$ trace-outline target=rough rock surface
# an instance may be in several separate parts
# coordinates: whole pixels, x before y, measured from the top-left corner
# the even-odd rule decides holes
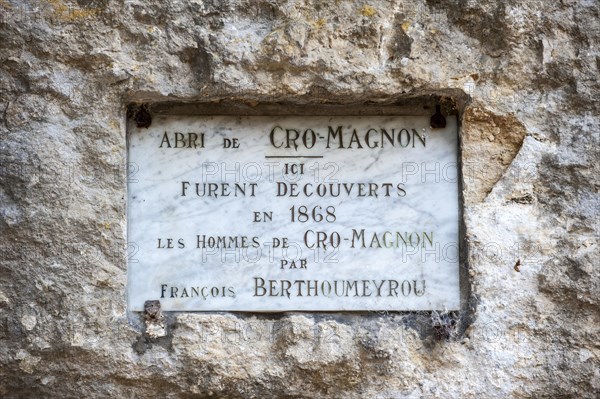
[[[146,0],[0,1],[0,221],[2,262],[0,272],[0,395],[4,397],[214,397],[593,398],[600,396],[599,142],[600,6],[596,0],[524,1],[459,0],[363,1]],[[164,338],[147,335],[141,318],[126,313],[126,106],[132,102],[233,100],[242,102],[333,103],[387,102],[432,94],[458,98],[461,123],[465,231],[470,292],[454,328],[440,334],[450,321],[446,315],[406,313],[249,315],[245,314],[170,314]]]

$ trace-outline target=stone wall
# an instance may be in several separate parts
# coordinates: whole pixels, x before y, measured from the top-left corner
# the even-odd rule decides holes
[[[135,0],[21,1],[2,0],[0,22],[0,200],[1,262],[0,277],[0,395],[7,397],[274,397],[522,398],[597,397],[600,391],[599,165],[600,5],[596,0],[527,1],[419,0],[410,1],[224,0]],[[413,98],[433,98],[455,108],[461,119],[466,288],[463,309],[456,315],[417,313],[167,314],[167,337],[151,338],[140,315],[128,314],[126,308],[126,117],[129,104],[169,102],[307,105],[411,102]]]

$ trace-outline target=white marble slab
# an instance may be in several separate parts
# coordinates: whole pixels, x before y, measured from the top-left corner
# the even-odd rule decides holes
[[[278,116],[258,117],[215,116],[155,117],[150,128],[133,128],[129,133],[128,236],[130,252],[128,266],[128,301],[130,310],[141,311],[146,300],[160,300],[164,311],[245,311],[454,310],[460,308],[458,244],[459,213],[457,167],[457,121],[449,116],[446,129],[429,129],[429,117]],[[197,248],[199,235],[208,245],[218,237],[224,237],[230,248]],[[286,128],[300,131],[299,148],[286,148]],[[285,164],[304,164],[304,174],[284,174]],[[299,206],[306,206],[311,220],[303,222],[297,220]],[[314,249],[316,237],[327,235],[326,248]],[[287,249],[273,247],[274,238],[289,240]],[[326,207],[336,216],[319,222],[311,219],[314,206],[317,221],[327,214]],[[306,128],[315,132],[316,141],[313,147],[310,130],[307,134],[307,147],[301,141]],[[186,139],[185,148],[175,148],[175,133]],[[224,140],[236,138],[239,148],[224,148]],[[197,134],[196,148],[190,148],[188,132]],[[272,221],[255,222],[255,211],[262,220],[271,211]],[[198,196],[196,183],[202,195],[205,183],[211,196]],[[394,133],[394,145],[380,132]],[[298,197],[290,197],[293,182]],[[295,207],[296,221],[292,222],[291,208]],[[284,183],[289,195],[280,195]],[[343,133],[333,135],[340,125]],[[355,129],[357,138],[350,143]],[[204,147],[200,146],[203,133]]]

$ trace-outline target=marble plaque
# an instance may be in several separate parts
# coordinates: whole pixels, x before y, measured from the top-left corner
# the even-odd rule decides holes
[[[448,117],[446,129],[430,129],[428,116],[243,116],[156,116],[149,128],[131,128],[128,134],[128,309],[142,312],[145,300],[159,300],[164,311],[284,311],[455,310],[459,308],[459,272],[458,137],[456,117]]]

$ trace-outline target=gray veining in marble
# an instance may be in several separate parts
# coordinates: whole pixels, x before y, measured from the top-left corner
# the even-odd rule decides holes
[[[150,128],[132,128],[129,133],[128,237],[130,251],[128,266],[128,301],[130,310],[141,311],[145,300],[160,299],[163,310],[183,311],[390,310],[454,310],[460,308],[458,242],[459,211],[457,171],[457,121],[450,116],[445,129],[429,129],[429,117],[278,116],[258,117],[215,116],[156,116]],[[309,214],[318,205],[317,213],[326,216],[326,207],[334,207],[335,220],[291,222],[291,209],[306,205]],[[245,236],[248,248],[197,248],[198,236],[213,237],[237,237],[238,247]],[[204,148],[175,148],[175,132],[187,139],[189,133],[204,134]],[[298,148],[285,148],[285,129],[299,130]],[[304,164],[304,174],[283,175],[285,163]],[[304,129],[312,129],[317,139],[312,148],[305,148],[302,141]],[[359,142],[352,142],[352,148],[339,148],[339,136],[332,133],[342,126],[343,147],[349,147],[355,128]],[[254,222],[255,213],[272,212],[272,221]],[[217,196],[197,196],[196,183],[202,195],[203,187],[216,188]],[[288,238],[288,248],[273,248],[273,238]],[[327,235],[326,248],[314,249],[316,237]],[[238,139],[239,148],[223,148],[224,139]],[[381,129],[395,133],[395,147],[381,134]],[[330,240],[338,235],[340,239],[338,248],[332,248]],[[289,196],[291,184],[297,184],[296,197]],[[285,183],[289,195],[276,196]],[[171,239],[173,248],[158,248],[164,246]],[[308,147],[312,145],[310,131],[307,135]],[[317,191],[327,189],[326,195],[320,197]],[[281,259],[289,263],[281,269]],[[270,132],[276,128],[271,144]],[[289,268],[293,259],[296,268]]]

